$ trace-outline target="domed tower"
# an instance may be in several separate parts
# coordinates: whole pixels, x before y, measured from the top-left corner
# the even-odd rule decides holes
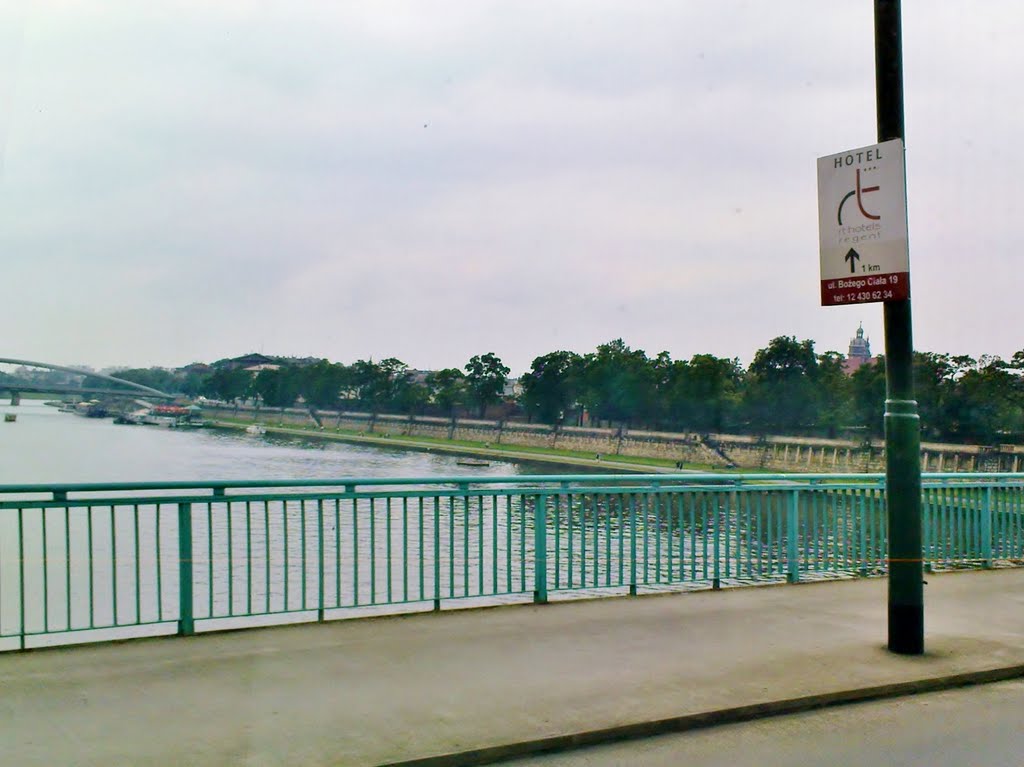
[[[868,364],[874,361],[871,352],[869,339],[865,337],[862,324],[860,324],[856,332],[856,336],[850,340],[848,355],[844,365],[845,373],[851,374],[863,365]]]

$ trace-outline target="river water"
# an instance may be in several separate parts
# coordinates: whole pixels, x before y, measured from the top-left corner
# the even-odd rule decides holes
[[[522,502],[506,503],[499,518],[495,501],[472,500],[437,517],[424,507],[393,509],[362,502],[334,510],[290,502],[196,506],[192,515],[196,545],[194,582],[197,618],[253,611],[252,602],[263,602],[268,613],[299,609],[311,599],[307,584],[317,583],[316,561],[302,542],[318,534],[340,541],[323,565],[337,576],[318,586],[335,604],[372,604],[392,600],[390,582],[403,585],[402,596],[415,585],[422,600],[444,579],[445,595],[457,596],[456,579],[465,592],[487,566],[494,590],[511,588],[514,577],[523,591],[526,571],[512,572],[511,556],[532,557],[532,523]],[[15,423],[0,421],[0,485],[69,483],[423,477],[497,477],[558,472],[558,465],[492,460],[486,466],[463,466],[455,455],[288,436],[253,436],[240,431],[212,429],[184,430],[113,424],[110,419],[87,419],[29,399],[18,406],[0,405],[0,414],[16,413]],[[23,627],[44,645],[49,633],[136,622],[160,622],[176,612],[175,595],[178,519],[174,506],[83,507],[79,503],[70,514],[62,509],[10,509],[0,514],[0,646],[9,647]],[[430,565],[435,555],[429,546],[406,544],[412,532],[447,541],[445,574]],[[458,551],[481,550],[486,536],[487,552],[456,569],[453,563]],[[343,555],[356,571],[341,576]],[[499,573],[494,557],[502,557],[507,566]]]
[[[114,425],[110,419],[92,419],[62,412],[39,401],[23,400],[21,406],[0,405],[0,413],[16,413],[16,423],[0,423],[0,484],[195,480],[347,478],[471,476],[506,476],[557,472],[557,465],[490,460],[488,466],[458,466],[454,455],[303,438],[267,435],[256,437],[243,432],[214,429],[180,430],[146,426]]]
[[[28,634],[32,645],[71,640],[68,631],[96,636],[94,629],[116,625],[119,637],[153,625],[165,633],[179,610],[179,531],[191,525],[191,582],[195,618],[208,628],[241,625],[333,608],[332,618],[366,609],[393,612],[403,604],[465,603],[528,600],[533,592],[535,497],[496,490],[458,498],[400,497],[327,500],[204,501],[183,512],[177,503],[71,503],[68,508],[11,508],[0,514],[0,647],[12,648]],[[0,422],[0,484],[369,478],[506,477],[559,472],[559,466],[491,460],[486,466],[459,466],[457,456],[296,437],[257,436],[217,429],[183,430],[113,424],[109,419],[87,419],[31,400],[17,407],[0,404],[0,413],[17,413],[16,423]],[[777,579],[781,575],[785,494],[782,490],[734,498],[723,492],[698,492],[669,497],[594,492],[556,495],[546,500],[547,578],[551,590],[567,597],[593,595],[632,584],[642,590],[705,587],[723,562],[722,583]],[[806,528],[824,536],[814,552],[827,551],[854,526],[852,517],[809,508]],[[867,510],[876,518],[877,504]]]

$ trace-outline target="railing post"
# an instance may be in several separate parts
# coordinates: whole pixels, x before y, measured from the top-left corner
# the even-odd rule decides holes
[[[799,513],[799,490],[793,489],[790,496],[787,511],[787,581],[796,584],[799,580],[799,542],[798,535]]]
[[[19,649],[24,650],[26,646],[26,634],[25,573],[24,528],[24,509],[19,508],[17,519],[18,545],[19,581]],[[43,566],[46,567],[45,552]],[[92,554],[90,550],[90,560]],[[45,526],[45,517],[43,522]],[[92,610],[92,604],[89,609]]]
[[[991,568],[993,559],[992,546],[993,539],[992,530],[992,487],[990,485],[985,488],[981,519],[982,564],[984,568]]]
[[[439,498],[435,495],[434,502],[434,593],[433,607],[434,611],[440,611],[441,607],[441,556],[440,552],[441,548],[440,513]]]
[[[630,563],[630,577],[629,592],[630,596],[637,596],[637,547],[636,543],[637,533],[636,506],[636,501],[635,496],[630,495],[630,544],[631,548]]]
[[[859,565],[858,572],[861,577],[867,577],[869,572],[867,565],[867,520],[865,510],[865,503],[863,494],[859,498],[851,493],[847,497],[850,504],[850,508],[854,510],[859,536]]]
[[[548,600],[547,587],[547,494],[542,493],[537,495],[534,508],[534,579],[535,583],[534,598],[534,604],[546,604]]]
[[[318,515],[318,622],[323,622],[325,617],[325,560],[324,525],[323,500],[319,499],[317,503]],[[248,566],[251,566],[251,561]]]
[[[713,569],[713,575],[712,590],[719,590],[721,586],[720,569],[720,527],[718,499],[717,494],[713,494],[713,530],[714,546]]]
[[[193,545],[191,503],[178,503],[179,575],[179,615],[178,636],[188,636],[194,634],[193,575]]]

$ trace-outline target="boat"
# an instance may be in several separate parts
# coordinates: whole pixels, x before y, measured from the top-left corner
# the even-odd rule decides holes
[[[457,465],[463,466],[486,467],[490,466],[490,462],[488,461],[477,459],[460,459],[456,461]]]
[[[266,431],[265,427],[260,424],[252,424],[245,429],[246,433],[253,435],[264,435]]]
[[[103,418],[107,417],[107,410],[105,406],[97,400],[78,402],[71,411],[78,415],[90,418]]]
[[[146,409],[127,414],[126,418],[134,422],[170,428],[198,428],[206,425],[205,421],[200,418],[201,410],[195,406],[157,405]]]
[[[4,417],[4,422],[15,422],[18,414],[12,413],[6,413]]]

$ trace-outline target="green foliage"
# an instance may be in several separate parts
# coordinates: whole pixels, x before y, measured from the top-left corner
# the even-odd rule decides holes
[[[665,417],[670,425],[704,433],[725,431],[735,420],[739,402],[739,389],[743,372],[738,360],[720,358],[706,354],[693,355],[689,362],[679,361],[669,363],[665,354],[665,371],[660,388],[661,398],[666,408]]]
[[[802,433],[817,426],[820,401],[820,371],[812,340],[797,341],[795,337],[782,336],[772,340],[768,347],[758,350],[748,371],[744,396],[744,406],[750,425],[755,432]]]
[[[845,374],[843,356],[836,352],[815,353],[813,342],[782,335],[758,351],[746,372],[737,361],[698,353],[688,361],[674,360],[665,351],[652,358],[616,339],[583,356],[565,349],[538,356],[521,379],[521,405],[530,419],[559,424],[584,411],[593,422],[620,426],[712,432],[842,435],[850,428],[861,430],[865,436],[882,437],[886,383],[884,357],[861,367],[851,376]],[[342,364],[321,360],[273,358],[281,367],[256,374],[224,364],[205,374],[156,368],[121,371],[119,377],[171,393],[200,394],[227,401],[256,397],[267,407],[289,407],[301,400],[320,409],[359,409],[374,412],[455,414],[471,405],[483,416],[487,406],[500,401],[510,371],[493,352],[473,357],[462,371],[449,367],[421,377],[396,358]],[[1007,362],[987,354],[980,357],[919,352],[914,354],[914,378],[924,440],[993,444],[1024,439],[1024,353],[1022,349]],[[108,389],[111,383],[94,377],[85,379],[85,385]]]
[[[348,382],[361,405],[372,412],[394,411],[401,412],[412,406],[416,408],[423,399],[417,399],[408,392],[408,388],[412,386],[411,375],[406,364],[395,358],[387,358],[378,363],[359,360],[352,367]]]
[[[556,351],[534,359],[530,371],[521,378],[521,384],[523,388],[522,403],[528,415],[542,422],[553,424],[563,421],[566,414],[576,407],[581,387],[583,372],[583,358],[573,352],[563,351]]]
[[[818,404],[817,426],[830,438],[836,438],[841,428],[851,424],[854,411],[852,399],[853,385],[843,368],[844,358],[839,352],[829,351],[818,356],[817,388]]]
[[[265,369],[258,372],[253,382],[253,389],[267,407],[289,407],[293,406],[303,388],[302,377],[298,369],[290,367],[283,367],[277,370],[271,369]]]
[[[629,424],[657,415],[657,373],[643,350],[632,350],[620,338],[597,347],[597,351],[584,357],[581,393],[581,401],[594,419]]]
[[[488,405],[500,402],[500,396],[505,386],[510,369],[502,364],[501,359],[489,352],[483,355],[475,355],[464,367],[466,374],[466,381],[471,399],[478,406],[480,416],[483,416]]]
[[[989,358],[978,363],[961,367],[962,375],[958,378],[948,399],[947,414],[950,421],[949,431],[956,440],[986,444],[995,444],[1003,440],[1003,435],[1021,432],[1024,427],[1021,410],[1024,405],[1024,391],[1020,376],[1009,371],[1009,366],[997,358]]]
[[[956,369],[949,354],[940,354],[915,352],[913,356],[913,371],[915,390],[921,424],[922,437],[940,440],[951,432],[950,412],[948,408],[950,397],[955,386]]]
[[[235,369],[221,368],[210,374],[204,381],[201,392],[205,396],[230,402],[250,395],[253,378],[251,373],[242,369]]]
[[[468,392],[466,378],[462,371],[456,368],[447,368],[428,374],[426,384],[429,394],[429,400],[444,414],[450,416],[454,415],[456,409],[464,405],[468,398]]]
[[[852,411],[851,423],[865,427],[869,436],[882,436],[884,431],[884,404],[886,395],[885,364],[884,357],[879,357],[874,364],[863,365],[854,372],[850,378],[850,392]]]

